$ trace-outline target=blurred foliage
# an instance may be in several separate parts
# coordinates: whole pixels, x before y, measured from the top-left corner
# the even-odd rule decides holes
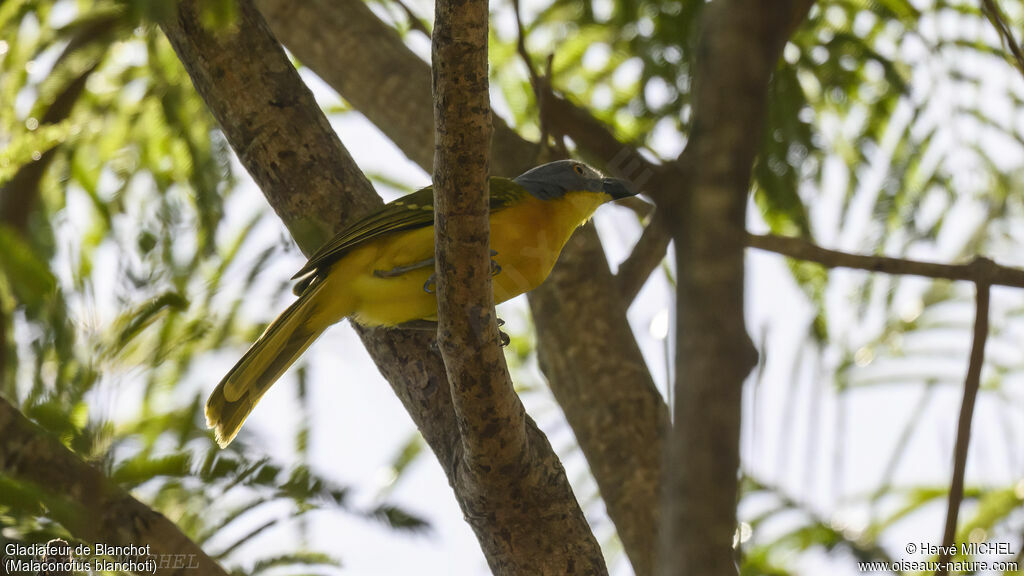
[[[1024,83],[1012,60],[1005,35],[1021,30],[1024,5],[1016,1],[997,2],[1009,22],[990,22],[980,3],[938,0],[817,1],[806,20],[791,38],[771,82],[766,124],[754,173],[752,227],[855,251],[956,262],[984,253],[1010,265],[1020,265],[1021,188],[1024,183]],[[780,453],[802,448],[814,455],[822,393],[831,393],[841,407],[865,384],[924,387],[921,409],[906,418],[904,433],[891,454],[877,453],[886,473],[877,491],[865,496],[846,496],[830,511],[819,511],[777,530],[752,521],[743,571],[750,574],[791,574],[796,552],[823,550],[842,558],[885,559],[886,536],[899,517],[926,518],[945,502],[945,488],[894,485],[895,473],[942,384],[962,384],[968,349],[948,341],[969,343],[974,299],[968,286],[859,273],[829,273],[815,264],[789,261],[789,269],[814,310],[792,370],[793,381],[780,426]],[[556,91],[593,112],[620,139],[659,159],[675,158],[685,145],[692,115],[690,96],[699,14],[704,4],[651,0],[554,0],[540,5],[525,2],[522,15],[526,46],[537,69],[552,54],[551,80]],[[1021,422],[1020,359],[1022,295],[1000,294],[985,370],[985,393],[996,396],[1006,420]],[[525,135],[539,136],[535,98],[519,52],[511,1],[497,9],[508,17],[492,31],[492,79],[515,124]],[[1024,527],[1024,481],[971,487],[962,523],[965,536],[980,525],[989,539],[1010,538]],[[1022,438],[1019,425],[1007,424],[999,449],[1019,470]],[[830,452],[843,461],[843,439],[867,423],[838,419]],[[808,438],[795,435],[796,405],[807,405]],[[775,350],[788,348],[771,334],[764,346],[768,365],[778,362]],[[801,473],[812,478],[829,467],[810,458]],[[875,510],[867,524],[846,521],[852,510]],[[762,498],[767,490],[749,479],[745,500]],[[783,499],[772,514],[807,506]],[[881,511],[896,506],[898,518]]]
[[[229,148],[154,20],[167,14],[173,3],[142,0],[48,2],[13,0],[0,4],[0,246],[0,393],[85,459],[99,463],[113,480],[168,516],[213,555],[252,574],[309,571],[334,574],[339,561],[320,552],[301,550],[279,556],[235,552],[269,529],[302,521],[310,510],[336,510],[405,531],[426,529],[425,521],[393,505],[354,506],[350,489],[320,475],[305,458],[308,430],[300,430],[296,463],[272,463],[245,433],[227,450],[218,449],[204,423],[202,394],[189,376],[215,377],[203,372],[202,359],[217,349],[247,345],[264,327],[247,321],[241,297],[264,280],[261,273],[284,242],[255,233],[268,212],[261,207],[240,220],[225,217],[236,184]],[[40,542],[56,536],[70,537],[58,523],[60,502],[10,478],[0,477],[0,541]],[[223,0],[204,4],[210,28],[232,25],[235,3]]]

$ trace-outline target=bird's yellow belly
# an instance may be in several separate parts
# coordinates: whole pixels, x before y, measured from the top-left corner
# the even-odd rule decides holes
[[[434,227],[427,227],[411,231],[395,233],[354,250],[339,261],[327,277],[340,283],[336,289],[346,289],[352,298],[347,314],[340,307],[334,314],[351,315],[355,321],[368,326],[392,326],[415,320],[437,320],[436,295],[423,289],[434,272],[433,264],[389,277],[374,272],[385,272],[415,263],[424,262],[434,256]],[[493,258],[502,269],[492,279],[495,303],[503,302],[539,286],[548,275],[558,258],[562,248],[577,226],[587,220],[603,199],[591,194],[578,201],[563,200],[564,207],[552,202],[533,201],[494,213],[491,218],[491,250],[498,252]]]

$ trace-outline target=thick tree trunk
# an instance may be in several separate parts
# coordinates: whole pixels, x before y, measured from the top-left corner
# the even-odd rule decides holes
[[[744,257],[746,207],[752,169],[764,116],[767,86],[793,22],[802,20],[810,6],[809,0],[789,0],[767,4],[757,0],[718,0],[704,9],[694,82],[694,124],[686,154],[691,155],[693,171],[687,199],[664,206],[674,218],[678,288],[675,424],[670,440],[661,574],[724,576],[737,574],[732,544],[736,524],[742,384],[758,356],[746,332],[744,313]]]

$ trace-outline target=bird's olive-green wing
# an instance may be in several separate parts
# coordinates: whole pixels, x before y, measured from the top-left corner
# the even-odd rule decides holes
[[[313,254],[303,268],[296,273],[293,279],[306,276],[336,261],[347,251],[365,242],[370,241],[388,233],[425,227],[433,225],[434,219],[434,201],[432,187],[426,187],[389,203],[340,232]],[[495,212],[522,201],[528,193],[525,189],[510,179],[502,178],[490,178],[490,211]]]

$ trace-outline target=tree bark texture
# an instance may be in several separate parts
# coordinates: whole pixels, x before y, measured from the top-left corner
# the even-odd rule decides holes
[[[439,0],[436,4],[435,28],[432,37],[434,118],[436,138],[433,178],[435,202],[435,249],[438,309],[438,341],[452,390],[453,403],[462,433],[464,456],[471,473],[486,476],[488,466],[519,466],[524,442],[524,409],[515,393],[499,343],[491,278],[489,227],[488,158],[491,132],[487,56],[488,8],[486,0]]]
[[[573,283],[568,290],[564,283],[545,283],[549,297],[530,296],[538,332],[556,333],[555,340],[567,343],[558,349],[538,348],[539,360],[544,373],[561,375],[558,385],[551,388],[570,423],[588,423],[573,427],[578,442],[589,464],[624,547],[628,551],[636,574],[653,574],[656,557],[656,539],[663,431],[668,429],[668,412],[644,363],[625,316],[625,304],[616,292],[603,289],[614,280],[599,244],[577,233],[569,241],[576,246],[566,250],[559,262],[558,271],[567,278],[589,278],[593,282]],[[615,356],[603,353],[608,341],[624,347]],[[599,373],[604,382],[618,382],[619,386],[595,386],[592,373]],[[592,222],[583,230],[596,237]],[[609,311],[604,314],[592,314],[593,307]],[[593,406],[605,406],[603,410],[591,414]],[[574,366],[588,366],[587,372],[575,370]],[[578,319],[571,323],[561,321],[566,317]]]

